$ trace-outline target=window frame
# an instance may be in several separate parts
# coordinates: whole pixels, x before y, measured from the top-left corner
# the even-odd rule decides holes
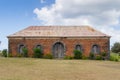
[[[74,50],[77,50],[77,46],[81,47],[80,48],[79,52],[80,51],[83,52],[83,46],[80,44],[76,44],[74,48]]]
[[[41,51],[43,54],[43,46],[40,44],[36,44],[33,49],[36,48],[38,47],[36,46],[40,46]]]
[[[100,54],[100,46],[97,44],[96,44],[92,45],[92,47],[91,52],[95,54]],[[95,48],[96,46],[96,50]]]
[[[27,47],[23,44],[19,44],[18,47],[18,53],[21,54],[24,52],[22,51],[20,50],[22,50],[21,47],[24,48],[25,48]]]

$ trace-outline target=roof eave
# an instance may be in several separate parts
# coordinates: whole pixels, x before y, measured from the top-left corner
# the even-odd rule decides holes
[[[62,38],[60,37],[67,38],[111,38],[111,36],[7,36],[7,38]]]

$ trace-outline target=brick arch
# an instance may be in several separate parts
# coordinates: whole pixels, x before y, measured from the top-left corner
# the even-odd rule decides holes
[[[38,43],[39,44],[35,44],[33,48],[33,49],[36,48],[38,47],[36,46],[40,46],[40,48],[42,52],[42,54],[44,50],[42,45]]]
[[[100,45],[99,44],[94,44],[91,46],[91,52],[95,54],[100,54]],[[96,48],[96,49],[95,48]],[[95,50],[94,49],[95,49]]]
[[[55,58],[63,58],[65,56],[66,48],[65,44],[62,42],[60,41],[54,42],[51,47],[53,48],[51,50],[52,50],[52,53]],[[62,56],[59,56],[59,54],[62,54]],[[61,53],[58,52],[61,51]],[[56,47],[57,47],[57,48]],[[57,49],[58,48],[58,49]],[[56,50],[56,51],[55,50]],[[58,51],[57,50],[58,50]]]
[[[75,44],[74,46],[74,50],[76,50],[76,47],[79,46],[81,47],[81,50],[79,51],[84,52],[84,48],[82,44]]]
[[[19,44],[18,45],[18,51],[17,52],[21,54],[22,52],[20,48],[24,47],[25,49],[26,47],[27,46],[23,43]]]

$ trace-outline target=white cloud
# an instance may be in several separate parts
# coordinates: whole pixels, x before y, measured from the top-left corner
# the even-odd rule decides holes
[[[47,6],[40,9],[36,8],[34,11],[34,12],[37,16],[37,17],[41,22],[42,20],[43,25],[90,25],[97,29],[101,30],[101,31],[106,33],[112,36],[112,43],[116,41],[120,41],[120,28],[118,29],[117,30],[114,26],[120,25],[120,8],[120,0],[56,0],[55,3],[50,6]]]

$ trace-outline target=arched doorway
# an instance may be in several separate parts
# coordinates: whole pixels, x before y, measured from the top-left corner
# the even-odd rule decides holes
[[[60,42],[58,42],[54,44],[53,47],[53,56],[56,58],[63,58],[64,56],[64,45]]]

